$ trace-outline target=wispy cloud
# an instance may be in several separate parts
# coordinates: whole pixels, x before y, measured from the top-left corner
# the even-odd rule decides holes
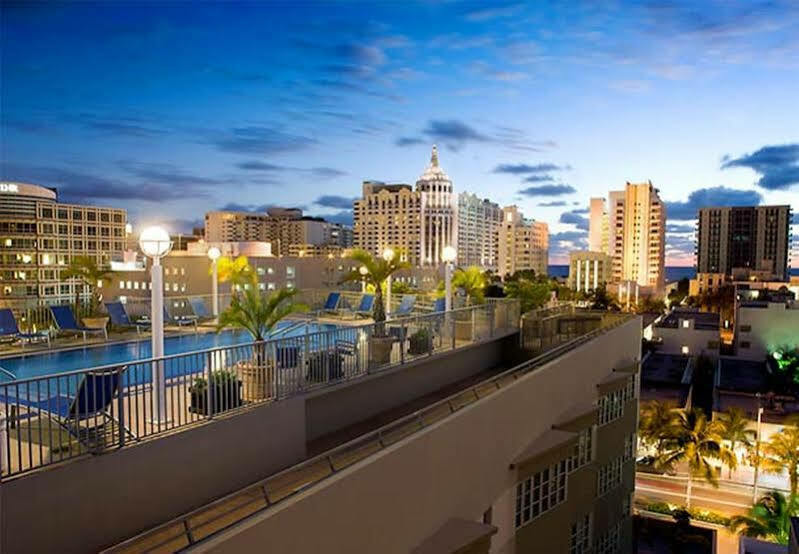
[[[468,12],[464,15],[464,19],[471,22],[484,22],[496,19],[513,17],[518,15],[524,10],[524,5],[519,3],[500,5],[493,5],[489,7],[472,10]]]
[[[431,120],[428,125],[422,132],[434,140],[442,143],[453,150],[459,150],[468,142],[489,142],[491,139],[463,122],[456,120]]]
[[[274,128],[262,126],[237,127],[220,136],[211,137],[210,141],[221,151],[239,154],[256,154],[265,155],[302,150],[317,144],[317,140],[309,137],[284,132]]]
[[[333,195],[322,195],[315,200],[314,203],[322,207],[339,209],[344,210],[351,210],[356,197],[348,197]]]
[[[799,144],[784,144],[786,145],[766,146],[754,152],[737,158],[726,157],[722,160],[721,169],[740,167],[750,168],[761,176],[757,183],[760,187],[770,190],[783,190],[799,183]]]
[[[551,163],[528,164],[524,163],[520,163],[516,164],[501,164],[495,167],[493,171],[495,173],[505,173],[517,175],[521,175],[535,173],[543,173],[570,169],[570,166],[561,166]]]
[[[589,220],[581,215],[585,211],[580,209],[565,212],[560,215],[559,222],[561,223],[574,225],[578,229],[587,231],[589,227]]]
[[[550,202],[543,202],[538,204],[539,207],[563,207],[569,204],[565,201],[552,201]]]
[[[518,191],[519,194],[530,197],[543,196],[560,196],[574,193],[576,190],[573,186],[564,184],[558,184],[554,185],[545,185],[529,187]]]
[[[741,190],[720,186],[708,188],[699,189],[690,193],[686,201],[665,202],[667,218],[671,220],[694,220],[700,208],[715,206],[736,206],[759,205],[762,200],[761,194],[754,190]]]
[[[416,137],[400,137],[396,139],[395,144],[396,146],[403,147],[412,146],[420,144],[426,144],[428,141],[424,139]]]

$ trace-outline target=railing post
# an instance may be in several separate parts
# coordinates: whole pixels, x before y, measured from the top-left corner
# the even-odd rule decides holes
[[[119,373],[119,381],[117,397],[117,401],[118,411],[117,418],[119,430],[119,447],[121,448],[125,446],[126,437],[125,433],[126,429],[125,425],[126,425],[124,409],[124,396],[126,388],[125,387],[124,381],[126,366],[123,366]]]
[[[309,325],[305,324],[304,347],[304,357],[301,363],[299,360],[297,370],[301,373],[297,378],[299,391],[304,388],[304,369],[306,364],[308,364],[309,371],[311,367],[310,350],[309,329]]]
[[[492,301],[489,306],[489,334],[492,339],[495,334],[495,323],[496,303]]]
[[[405,341],[407,338],[406,334],[407,330],[407,325],[404,319],[401,324],[400,331],[401,335],[400,346],[400,358],[401,364],[405,364]]]
[[[8,458],[8,454],[6,450],[8,440],[7,421],[5,411],[0,411],[0,481],[2,481],[2,477],[9,469],[7,462]]]
[[[470,311],[471,325],[471,335],[470,333],[472,343],[476,342],[477,329],[476,326],[476,308],[473,306]]]
[[[456,344],[456,324],[455,311],[449,311],[448,314],[450,318],[451,322],[451,346],[454,351]]]
[[[212,386],[213,364],[213,356],[214,350],[207,351],[206,376],[206,415],[209,420],[213,417]]]

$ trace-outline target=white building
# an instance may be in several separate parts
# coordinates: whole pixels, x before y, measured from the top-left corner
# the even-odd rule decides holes
[[[661,319],[655,322],[652,328],[654,341],[659,343],[658,352],[663,354],[676,355],[688,355],[692,356],[705,355],[714,359],[718,359],[720,346],[720,335],[719,314],[685,309],[676,309]]]
[[[422,265],[438,265],[441,261],[441,257],[444,247],[457,245],[457,206],[452,183],[448,176],[439,165],[437,148],[434,144],[432,150],[431,161],[420,178],[416,183],[416,189],[421,195],[421,247],[420,256]]]
[[[580,252],[570,252],[569,258],[570,264],[568,282],[568,286],[574,290],[587,292],[594,290],[604,285],[610,280],[612,269],[612,258],[603,252],[591,251],[582,251]]]
[[[525,219],[516,205],[503,208],[503,220],[499,233],[498,272],[500,276],[511,275],[517,271],[524,270],[534,270],[537,275],[548,275],[548,246],[549,242],[548,227],[546,223]]]
[[[761,361],[776,350],[787,347],[792,348],[799,348],[799,301],[780,301],[774,302],[765,300],[744,302],[738,305],[735,320],[735,350],[738,357],[743,359]]]
[[[475,266],[496,271],[498,262],[498,252],[499,230],[502,220],[503,209],[497,204],[487,199],[482,199],[473,194],[463,192],[458,195],[457,224],[458,243],[457,247],[458,257],[458,266]]]

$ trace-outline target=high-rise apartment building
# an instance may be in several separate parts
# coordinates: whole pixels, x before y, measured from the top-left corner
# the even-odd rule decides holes
[[[721,273],[731,276],[733,269],[741,268],[757,272],[776,280],[787,280],[789,267],[791,207],[787,205],[778,206],[720,207],[700,208],[698,217],[697,250],[697,270],[698,274],[711,273]]]
[[[458,243],[457,247],[458,257],[458,266],[475,266],[496,271],[498,262],[499,231],[503,218],[503,212],[501,207],[487,199],[482,199],[473,194],[463,192],[458,195],[457,223]]]
[[[89,256],[102,265],[121,260],[126,246],[127,210],[106,207],[59,203],[56,190],[34,184],[11,182],[1,182],[0,188],[0,274],[2,281],[0,288],[0,305],[12,307],[29,302],[55,303],[66,300],[73,300],[78,286],[82,294],[88,293],[83,284],[76,281],[62,281],[61,274],[75,256]]]
[[[234,211],[213,211],[205,214],[205,241],[210,242],[243,242],[252,241],[271,242],[274,255],[289,255],[292,245],[333,245],[343,247],[351,246],[350,234],[344,226],[316,217],[303,216],[302,210],[295,208],[286,208],[270,207],[266,214]]]
[[[525,219],[517,206],[503,207],[503,220],[499,230],[498,251],[498,274],[502,276],[509,275],[521,270],[534,270],[536,274],[548,275],[548,248],[549,242],[548,227],[546,223]]]
[[[606,200],[603,198],[591,198],[589,212],[589,251],[594,252],[607,252],[608,248],[608,236],[609,228],[608,215],[606,209]]]
[[[444,247],[457,245],[457,208],[451,180],[439,165],[437,149],[434,145],[430,163],[416,183],[415,190],[406,184],[387,184],[377,181],[363,181],[363,197],[354,202],[354,215],[353,238],[354,246],[378,255],[386,248],[398,249],[412,265],[439,265]]]
[[[592,199],[591,216],[589,223],[589,237],[598,237],[601,244],[603,234],[607,234],[607,247],[604,251],[612,257],[612,278],[614,282],[630,282],[659,291],[664,287],[665,251],[665,207],[659,197],[658,190],[649,182],[637,184],[627,182],[624,191],[611,191],[609,195],[605,217],[594,217],[595,210],[598,214],[600,204]],[[607,232],[602,231],[606,226]]]

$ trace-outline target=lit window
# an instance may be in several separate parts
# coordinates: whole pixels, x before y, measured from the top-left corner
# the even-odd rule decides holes
[[[689,328],[690,326],[690,321],[688,320],[683,320],[683,328]]]
[[[685,355],[689,354],[689,348],[687,345],[683,345],[681,348],[681,353]]]

